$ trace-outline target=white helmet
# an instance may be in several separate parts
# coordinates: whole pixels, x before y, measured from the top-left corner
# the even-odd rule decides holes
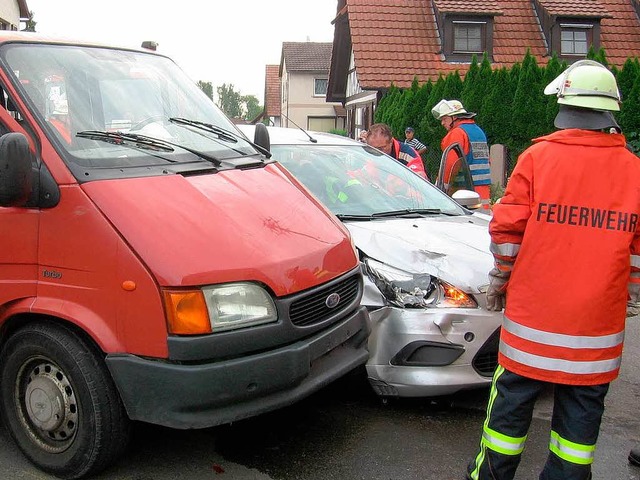
[[[457,100],[449,100],[443,99],[433,107],[431,111],[435,119],[439,120],[446,116],[453,116],[462,115],[471,116],[475,115],[467,112],[461,102]]]
[[[580,60],[571,65],[548,85],[543,92],[547,95],[556,95],[558,104],[601,111],[620,111],[620,96],[615,78],[612,72],[598,62],[591,60]]]

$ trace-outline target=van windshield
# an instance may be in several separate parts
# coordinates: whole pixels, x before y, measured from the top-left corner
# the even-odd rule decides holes
[[[210,167],[214,158],[218,169],[226,160],[258,154],[243,137],[236,137],[238,131],[227,117],[173,61],[157,54],[126,50],[70,45],[32,44],[8,44],[0,53],[14,74],[14,79],[49,137],[76,176],[96,178],[95,172],[118,172],[118,176],[153,174],[171,164],[172,171]],[[195,128],[182,122],[170,121],[177,118],[200,122],[215,127],[207,130]],[[154,148],[154,142],[135,142],[139,136],[166,143],[170,147]],[[215,133],[215,128],[233,133],[229,135]],[[124,140],[116,138],[122,132]]]

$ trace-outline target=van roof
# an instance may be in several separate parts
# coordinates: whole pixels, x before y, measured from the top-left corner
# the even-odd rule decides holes
[[[155,53],[151,50],[140,47],[133,47],[129,45],[120,45],[96,41],[84,38],[83,39],[76,37],[57,35],[50,35],[33,32],[16,31],[0,30],[0,45],[7,43],[28,43],[49,44],[72,45],[79,45],[116,48],[138,51],[143,51],[149,53]]]

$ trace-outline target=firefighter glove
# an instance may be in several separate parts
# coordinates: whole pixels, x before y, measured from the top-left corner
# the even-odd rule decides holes
[[[510,272],[503,272],[496,268],[493,268],[489,273],[490,283],[486,293],[487,310],[492,311],[501,311],[506,305],[506,288],[508,280],[509,280]]]

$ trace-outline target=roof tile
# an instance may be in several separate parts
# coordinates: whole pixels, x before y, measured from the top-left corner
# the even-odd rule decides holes
[[[332,46],[332,42],[283,42],[282,50],[282,54],[287,70],[292,71],[329,71],[330,65]]]
[[[608,10],[597,0],[537,0],[540,4],[550,15],[561,16],[592,17],[596,17],[600,18],[610,16]]]
[[[265,95],[264,99],[265,105],[264,104],[265,115],[269,117],[279,117],[281,113],[281,81],[279,75],[279,65],[266,65],[265,80]]]
[[[435,20],[435,6],[440,12],[494,14],[493,63],[494,67],[507,66],[521,61],[528,50],[542,63],[547,63],[547,51],[543,34],[532,4],[529,0],[394,0],[345,0],[346,4],[355,63],[361,86],[366,89],[386,88],[391,82],[400,87],[408,87],[416,76],[420,83],[457,70],[463,75],[470,64],[446,62],[440,51],[441,43]],[[601,18],[601,42],[610,63],[621,66],[628,56],[637,56],[640,52],[640,24],[631,0],[538,0],[550,14],[577,18],[584,17]]]

